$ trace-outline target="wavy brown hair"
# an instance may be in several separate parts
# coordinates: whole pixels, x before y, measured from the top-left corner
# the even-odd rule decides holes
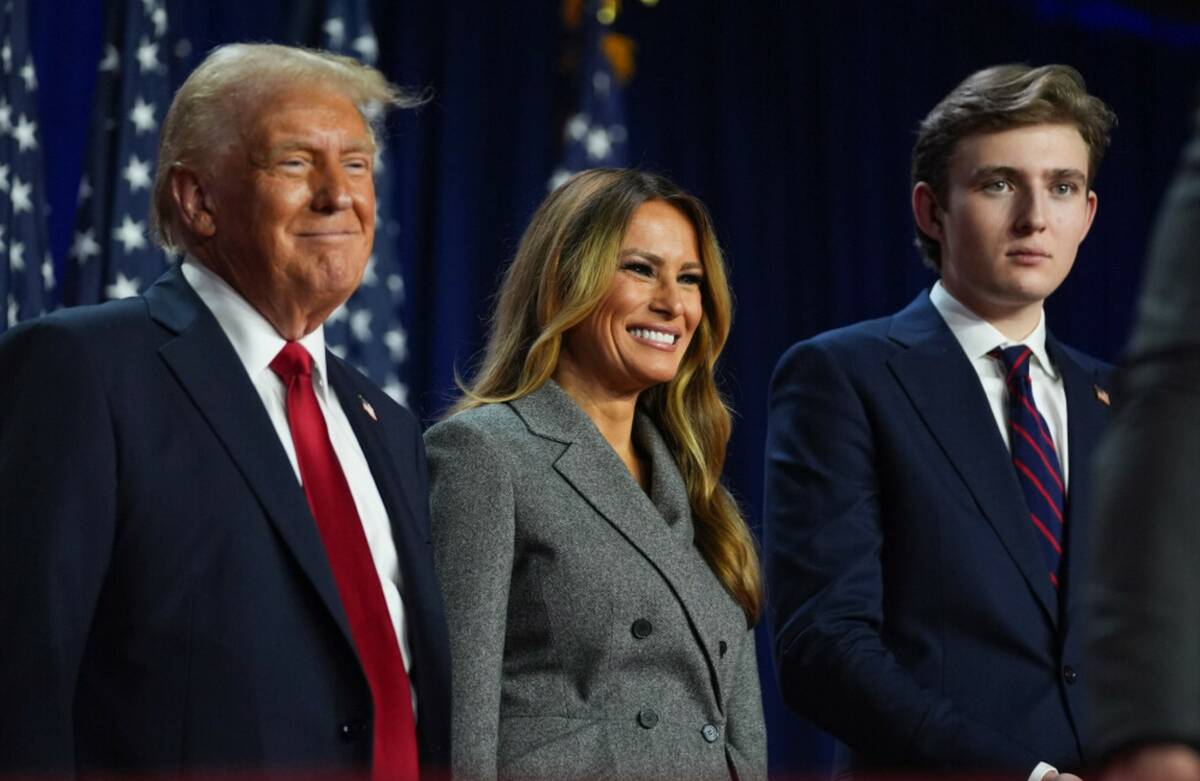
[[[742,608],[751,627],[763,610],[761,575],[754,540],[740,510],[720,480],[732,426],[731,415],[717,387],[714,371],[731,326],[732,301],[722,256],[708,212],[702,203],[663,177],[643,171],[619,169],[595,169],[579,173],[553,191],[536,210],[501,284],[485,351],[472,383],[460,383],[464,394],[450,412],[517,399],[537,390],[553,375],[559,359],[563,334],[586,318],[606,296],[617,269],[620,247],[634,211],[646,201],[660,200],[678,209],[695,229],[704,272],[702,287],[703,315],[674,379],[640,393],[638,404],[663,434],[686,484],[695,525],[695,543],[715,574]]]

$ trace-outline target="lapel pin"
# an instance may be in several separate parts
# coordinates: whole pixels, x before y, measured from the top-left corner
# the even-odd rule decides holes
[[[1098,401],[1105,406],[1110,406],[1111,400],[1108,391],[1097,385],[1093,386],[1095,395]]]
[[[378,422],[378,417],[372,405],[360,396],[359,397],[363,409],[366,413],[373,421]],[[1104,403],[1107,403],[1106,398]]]

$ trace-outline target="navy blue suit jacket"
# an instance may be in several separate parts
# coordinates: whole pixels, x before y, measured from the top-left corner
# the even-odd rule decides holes
[[[850,746],[854,768],[967,768],[1016,771],[1022,779],[1042,760],[1064,771],[1081,766],[1087,729],[1080,661],[1080,593],[1088,543],[1089,458],[1108,409],[1095,389],[1107,389],[1108,367],[1047,337],[1047,352],[1064,378],[1068,407],[1070,482],[1060,594],[1051,585],[1015,472],[974,368],[925,293],[893,317],[857,324],[795,345],[783,356],[772,379],[766,457],[766,555],[769,608],[780,684],[788,704]]]
[[[0,628],[0,771],[353,771],[370,766],[372,701],[318,532],[291,465],[245,370],[219,325],[175,268],[138,298],[68,310],[14,328],[0,342]],[[448,765],[449,685],[446,630],[430,552],[424,452],[417,420],[331,354],[328,376],[358,437],[390,518],[399,559],[418,708],[418,737],[423,767],[432,771]]]

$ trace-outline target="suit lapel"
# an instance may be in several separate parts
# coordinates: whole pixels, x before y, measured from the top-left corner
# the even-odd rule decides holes
[[[554,463],[555,470],[658,571],[679,601],[708,664],[719,708],[722,701],[720,680],[713,650],[707,640],[718,638],[717,611],[712,610],[712,577],[695,548],[688,507],[686,527],[678,527],[680,519],[670,524],[632,478],[623,462],[579,407],[551,380],[532,394],[511,403],[535,434],[569,445]],[[679,492],[683,490],[683,502],[687,502],[681,478],[674,474],[675,485],[667,482],[669,452],[657,432],[645,433],[640,441],[650,444],[656,479],[662,478],[663,507],[673,514],[679,513]],[[653,425],[645,418],[638,425]]]
[[[314,587],[349,642],[349,628],[318,531],[291,465],[258,395],[220,325],[187,284],[177,265],[144,294],[152,318],[177,334],[158,349],[161,356],[226,449],[284,543]]]
[[[1058,621],[1058,599],[1041,564],[1043,557],[1028,521],[1028,511],[1009,455],[975,371],[954,336],[925,293],[894,317],[890,338],[909,348],[896,354],[888,364],[924,423],[974,498],[978,506],[1015,563],[1053,624]]]
[[[1089,548],[1091,480],[1091,457],[1108,416],[1108,407],[1098,399],[1097,388],[1108,391],[1102,377],[1081,367],[1055,339],[1047,337],[1047,350],[1062,376],[1067,402],[1067,408],[1070,473],[1069,479],[1064,568],[1064,596],[1068,604],[1081,597],[1081,584],[1076,582],[1081,572],[1081,565]]]

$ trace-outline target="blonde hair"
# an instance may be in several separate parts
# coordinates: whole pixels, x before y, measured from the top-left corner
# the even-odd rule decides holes
[[[202,166],[216,159],[220,152],[237,138],[240,115],[273,92],[297,85],[326,89],[343,95],[357,106],[366,123],[372,143],[377,144],[386,107],[413,107],[425,101],[426,97],[409,93],[389,83],[379,71],[352,58],[318,50],[273,44],[234,43],[215,48],[188,77],[176,93],[162,125],[150,218],[152,235],[161,246],[170,251],[183,251],[184,243],[171,192],[171,179],[177,166]]]
[[[731,325],[732,301],[721,252],[706,208],[664,177],[636,170],[594,169],[577,174],[551,193],[535,212],[501,284],[482,361],[471,384],[459,383],[464,393],[449,414],[489,403],[505,402],[530,394],[549,380],[557,367],[564,333],[584,320],[605,297],[616,272],[619,250],[632,215],[640,204],[656,199],[677,208],[694,226],[704,269],[702,318],[674,379],[649,389],[639,395],[639,407],[653,420],[671,449],[687,487],[695,525],[695,544],[723,585],[744,610],[750,627],[759,619],[762,607],[761,575],[754,540],[734,500],[720,482],[732,424],[730,413],[718,390],[713,372]]]

